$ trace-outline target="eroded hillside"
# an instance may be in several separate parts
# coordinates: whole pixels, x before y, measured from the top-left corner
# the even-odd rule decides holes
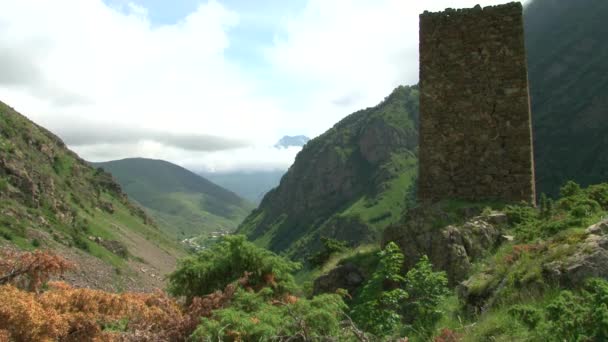
[[[5,104],[0,103],[0,232],[0,244],[25,249],[41,248],[54,250],[77,263],[79,267],[75,272],[66,275],[73,283],[105,289],[129,288],[143,290],[163,285],[162,276],[173,269],[177,258],[184,253],[177,243],[165,236],[141,208],[131,203],[110,174],[90,166],[66,147],[60,139],[45,129],[35,124]]]

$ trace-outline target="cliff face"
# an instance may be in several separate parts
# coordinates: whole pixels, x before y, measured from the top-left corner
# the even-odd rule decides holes
[[[577,1],[557,0],[535,0],[525,10],[525,24],[531,98],[538,193],[556,194],[559,187],[569,179],[585,185],[602,182],[608,180],[608,156],[605,152],[608,148],[608,74],[608,45],[606,41],[608,26],[605,22],[608,12],[608,2],[601,0],[581,0]]]
[[[356,244],[377,239],[379,231],[399,217],[412,191],[416,170],[416,148],[418,141],[417,127],[418,117],[418,89],[414,87],[399,87],[379,105],[351,114],[322,135],[310,141],[298,155],[293,165],[282,179],[280,185],[265,196],[260,205],[239,227],[238,232],[245,234],[251,239],[275,251],[285,251],[294,256],[302,256],[311,249],[318,247],[318,236],[328,236]]]

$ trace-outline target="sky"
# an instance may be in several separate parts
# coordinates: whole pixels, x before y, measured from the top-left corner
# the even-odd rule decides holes
[[[71,149],[89,161],[104,161],[132,157],[163,159],[196,170],[216,172],[287,169],[300,148],[277,149],[272,146],[284,135],[317,136],[354,111],[376,105],[397,86],[415,84],[418,80],[418,15],[424,11],[501,4],[506,0],[112,0],[0,0],[0,100],[61,137]]]

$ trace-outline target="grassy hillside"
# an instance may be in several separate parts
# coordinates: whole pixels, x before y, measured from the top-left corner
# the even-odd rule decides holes
[[[320,248],[320,237],[325,236],[355,244],[375,241],[384,228],[398,219],[411,198],[417,168],[416,147],[417,143],[418,91],[417,87],[399,87],[378,106],[357,112],[345,118],[324,134],[308,142],[278,186],[266,195],[258,208],[251,213],[237,231],[246,235],[259,245],[300,258]]]
[[[608,46],[606,40],[608,29],[604,19],[608,16],[608,2],[601,0],[579,0],[575,1],[535,0],[525,9],[525,24],[530,83],[538,190],[555,195],[559,187],[567,180],[574,180],[584,185],[606,181],[608,177],[608,128]]]
[[[0,244],[24,249],[51,248],[82,265],[78,273],[70,275],[75,282],[93,286],[114,288],[119,287],[149,288],[162,285],[161,275],[171,271],[178,256],[183,255],[183,250],[174,241],[163,234],[139,206],[133,205],[108,173],[93,168],[68,149],[60,139],[45,129],[35,124],[0,101]],[[146,274],[142,274],[141,269],[151,270]]]
[[[201,173],[202,176],[223,187],[235,193],[253,203],[259,204],[267,192],[279,185],[281,179],[286,171],[263,171],[247,172],[237,172],[215,173],[216,172]]]
[[[158,221],[160,226],[170,235],[180,238],[187,238],[204,233],[215,231],[233,231],[248,213],[252,209],[252,205],[235,194],[179,166],[165,161],[139,158],[133,158],[101,163],[91,163],[97,167],[100,167],[109,172],[114,176],[128,195],[142,205]]]

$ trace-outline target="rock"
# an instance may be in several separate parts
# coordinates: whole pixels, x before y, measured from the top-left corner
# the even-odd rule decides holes
[[[608,233],[608,219],[606,219],[602,221],[587,228],[586,231],[589,234],[593,234],[597,235],[604,234]]]
[[[593,277],[608,279],[608,220],[604,220],[587,228],[586,231],[589,234],[586,239],[577,246],[576,252],[562,260],[557,260],[547,264],[543,265],[543,275],[548,279],[567,286],[579,286],[583,284],[586,279]]]
[[[387,161],[394,152],[396,146],[403,146],[407,149],[412,150],[418,145],[418,134],[404,135],[385,121],[381,119],[375,119],[367,125],[364,128],[358,143],[362,155],[370,164],[376,164]]]
[[[99,201],[99,207],[104,211],[108,213],[113,214],[115,210],[113,204],[110,202],[103,201]]]
[[[491,224],[499,226],[506,225],[508,222],[508,217],[505,213],[501,212],[493,212],[490,214],[485,216],[484,218]]]
[[[488,222],[487,218],[480,216],[471,218],[461,225],[454,225],[442,226],[442,222],[450,222],[449,215],[437,206],[422,206],[408,211],[406,222],[399,225],[390,227],[385,230],[382,241],[384,247],[388,242],[393,241],[399,245],[405,257],[405,269],[408,270],[414,266],[423,255],[427,255],[435,268],[446,272],[451,286],[467,278],[473,262],[484,256],[487,251],[497,246],[501,241],[501,233],[496,226]]]
[[[334,293],[339,289],[346,289],[351,296],[362,284],[365,280],[363,273],[358,267],[351,263],[347,263],[339,266],[330,271],[328,274],[318,277],[314,282],[313,291],[313,295],[324,293]]]

